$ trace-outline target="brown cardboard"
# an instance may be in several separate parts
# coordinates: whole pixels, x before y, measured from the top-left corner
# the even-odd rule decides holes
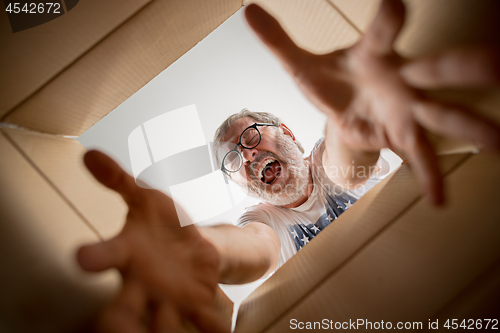
[[[369,1],[359,0],[328,0],[332,6],[334,6],[337,11],[358,31],[362,33],[366,31],[373,19],[379,7],[381,0],[373,0]]]
[[[42,132],[78,136],[138,90],[191,48],[242,6],[242,0],[199,1],[195,0],[163,0],[151,2],[137,12],[76,60],[56,77],[35,92],[25,101],[9,111],[2,121],[16,124]],[[79,12],[78,6],[66,15]]]
[[[0,44],[2,48],[0,55],[0,63],[2,67],[2,74],[0,78],[0,118],[1,118],[59,75],[63,71],[126,21],[151,0],[109,0],[105,1],[93,0],[81,1],[73,10],[50,22],[21,32],[13,34],[6,15],[0,15]]]
[[[4,129],[5,135],[12,140],[16,147],[47,181],[52,186],[64,196],[70,206],[74,207],[83,220],[96,230],[102,239],[107,239],[117,234],[123,226],[127,212],[127,208],[120,195],[101,186],[87,170],[83,163],[82,157],[87,150],[77,141],[63,137],[11,129]]]
[[[44,179],[9,141],[2,130],[0,134],[0,189],[0,210],[1,214],[0,233],[0,283],[0,316],[3,328],[10,332],[67,332],[83,324],[96,313],[114,291],[118,280],[115,272],[92,276],[84,275],[76,264],[75,252],[78,245],[85,243],[98,241],[98,236],[67,203],[65,199]]]
[[[354,43],[359,37],[359,33],[343,19],[343,18],[327,1],[321,0],[296,0],[292,2],[285,0],[253,0],[248,3],[255,3],[261,6],[275,16],[297,45],[311,52],[319,54],[330,52],[336,49],[348,47]]]
[[[445,322],[450,318],[455,318],[461,322],[462,320],[492,318],[497,318],[500,305],[500,261],[497,261],[464,289],[445,306],[431,321]]]

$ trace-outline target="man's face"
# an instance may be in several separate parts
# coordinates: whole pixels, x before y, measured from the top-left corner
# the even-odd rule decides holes
[[[262,126],[257,127],[261,134],[261,141],[258,146],[252,149],[241,149],[243,164],[239,171],[231,174],[231,178],[237,183],[250,195],[275,205],[283,206],[294,202],[301,198],[306,191],[309,180],[309,168],[293,139],[293,135],[286,127]],[[235,121],[226,134],[224,141],[230,143],[224,146],[231,147],[225,151],[232,149],[239,141],[241,133],[248,127],[254,124],[255,120],[246,117]]]

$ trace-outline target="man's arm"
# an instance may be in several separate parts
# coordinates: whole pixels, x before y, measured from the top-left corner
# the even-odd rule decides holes
[[[227,284],[241,284],[251,282],[261,277],[266,276],[274,271],[278,264],[281,245],[279,238],[274,230],[270,227],[263,223],[257,222],[253,222],[240,229],[232,225],[222,225],[211,227],[198,228],[203,237],[207,239],[214,245],[218,252],[220,257],[219,274],[219,282]]]
[[[379,152],[366,151],[353,148],[343,142],[336,134],[336,123],[328,116],[325,132],[325,150],[323,156],[323,164],[326,174],[332,182],[344,188],[354,190],[360,185],[363,185],[377,170],[376,164],[380,155]]]

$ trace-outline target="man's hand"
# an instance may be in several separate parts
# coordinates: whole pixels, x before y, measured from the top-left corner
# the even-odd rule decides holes
[[[158,191],[142,189],[135,184],[134,179],[121,169],[115,162],[105,155],[96,151],[91,151],[85,155],[85,164],[98,181],[121,195],[129,207],[129,211],[125,226],[119,235],[105,242],[79,248],[78,261],[85,270],[98,272],[111,268],[118,268],[123,278],[122,287],[116,299],[105,309],[99,321],[99,329],[103,332],[131,333],[148,331],[157,332],[177,332],[184,318],[190,320],[202,331],[217,332],[228,332],[230,328],[225,326],[214,308],[215,293],[219,275],[219,255],[213,245],[202,237],[194,225],[184,227],[180,226],[172,199]]]
[[[372,25],[363,38],[352,47],[323,55],[315,55],[297,47],[284,31],[276,20],[256,5],[250,5],[245,12],[249,24],[261,39],[282,62],[307,97],[323,112],[328,115],[328,128],[332,128],[337,140],[354,152],[377,152],[382,148],[391,148],[408,159],[423,191],[433,203],[438,204],[443,200],[442,180],[434,151],[425,134],[424,129],[441,135],[467,139],[486,149],[500,150],[500,127],[458,106],[446,105],[423,97],[418,89],[491,85],[500,81],[499,60],[495,53],[485,48],[449,50],[441,54],[419,59],[405,60],[394,51],[393,44],[404,22],[405,11],[401,0],[384,0]]]

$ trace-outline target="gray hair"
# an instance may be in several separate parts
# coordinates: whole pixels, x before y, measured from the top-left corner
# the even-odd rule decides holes
[[[266,123],[270,123],[278,126],[282,124],[281,120],[277,117],[270,113],[264,112],[252,112],[247,109],[243,109],[243,110],[228,117],[219,127],[216,131],[214,137],[214,147],[216,151],[221,141],[222,143],[227,132],[234,122],[242,118],[248,117],[253,119],[257,122]],[[304,150],[300,142],[296,141],[298,148],[303,155]],[[221,162],[216,153],[217,166]]]

